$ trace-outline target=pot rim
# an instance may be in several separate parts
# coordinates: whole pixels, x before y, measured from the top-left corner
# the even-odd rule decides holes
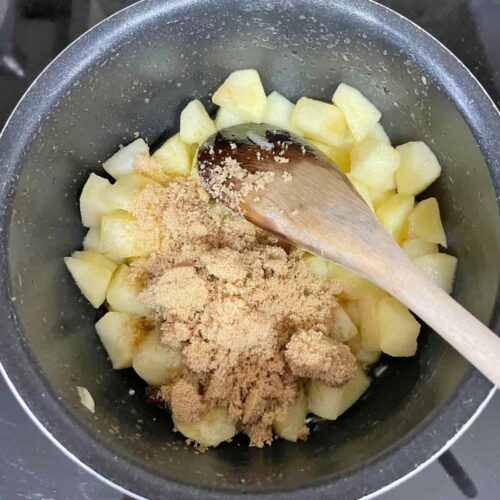
[[[138,499],[147,498],[131,491],[139,484],[141,491],[151,494],[172,494],[176,498],[193,498],[202,492],[207,499],[231,498],[242,491],[199,487],[158,476],[127,460],[116,460],[116,455],[85,431],[70,415],[49,386],[22,336],[9,286],[8,241],[9,201],[15,187],[17,176],[12,162],[3,162],[7,174],[0,179],[0,206],[6,207],[0,215],[0,272],[4,279],[0,280],[0,325],[4,333],[0,338],[0,371],[18,402],[35,424],[50,441],[69,458],[95,477],[124,494]],[[406,437],[393,447],[363,466],[361,470],[377,464],[376,476],[380,476],[379,470],[384,470],[389,479],[371,481],[378,484],[367,489],[352,487],[343,491],[358,492],[358,498],[370,499],[388,491],[419,472],[449,448],[470,426],[493,397],[495,390],[477,371],[470,369],[455,393],[439,412],[434,411],[422,422],[414,436]],[[461,61],[438,40],[414,23],[395,11],[372,0],[337,0],[343,9],[354,11],[357,6],[372,16],[385,19],[384,26],[388,29],[396,30],[392,22],[410,30],[443,60],[448,61],[450,66],[442,64],[441,78],[448,84],[464,79],[467,89],[459,94],[474,94],[474,105],[457,97],[452,99],[476,139],[487,164],[496,192],[500,193],[500,160],[495,155],[500,147],[500,119],[500,114],[493,101],[476,78]],[[173,10],[179,6],[196,0],[177,0],[166,5],[162,0],[140,0],[103,20],[78,37],[50,62],[31,84],[10,115],[0,134],[0,158],[4,155],[16,158],[23,152],[14,141],[20,134],[8,135],[11,129],[15,130],[34,95],[43,91],[43,85],[50,84],[51,72],[55,74],[73,57],[80,61],[80,68],[86,68],[86,60],[77,55],[90,39],[118,36],[126,21],[135,22],[147,16],[149,7],[162,6],[164,10]],[[326,479],[303,487],[245,493],[246,498],[318,498],[338,493],[337,483]],[[491,327],[497,331],[500,326],[500,300],[497,294]],[[44,116],[52,101],[45,106],[38,106],[38,116]],[[435,436],[446,436],[443,444],[434,447]],[[355,471],[346,475],[346,482],[358,480]],[[412,459],[405,458],[408,450],[412,451]],[[137,476],[136,482],[132,478],[131,470]],[[73,76],[80,70],[75,69]]]

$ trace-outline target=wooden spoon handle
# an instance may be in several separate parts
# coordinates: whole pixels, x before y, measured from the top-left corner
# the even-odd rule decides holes
[[[500,338],[472,315],[438,286],[413,263],[402,250],[398,250],[401,255],[393,255],[399,265],[394,266],[394,259],[389,267],[393,270],[373,278],[379,285],[401,301],[426,323],[431,327],[495,385],[500,388]]]

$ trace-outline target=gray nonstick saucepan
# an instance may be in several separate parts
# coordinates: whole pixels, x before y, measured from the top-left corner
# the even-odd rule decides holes
[[[188,0],[182,1],[144,0],[104,21],[72,44],[41,74],[18,105],[0,138],[0,360],[10,385],[32,418],[69,456],[130,495],[151,498],[230,498],[246,493],[245,498],[357,498],[383,491],[415,472],[450,445],[482,408],[493,392],[489,383],[431,331],[420,336],[418,356],[408,359],[384,359],[369,393],[337,422],[315,422],[309,441],[296,444],[280,441],[265,449],[250,448],[239,440],[201,454],[185,446],[181,435],[172,433],[168,413],[144,402],[144,384],[130,371],[112,371],[93,328],[96,312],[82,299],[61,260],[79,245],[84,232],[79,220],[78,199],[83,182],[118,145],[131,140],[136,131],[153,143],[178,129],[179,112],[190,99],[199,98],[210,108],[210,94],[232,70],[251,67],[258,69],[267,89],[277,89],[292,100],[304,95],[328,100],[340,80],[353,85],[370,98],[383,113],[383,124],[394,141],[427,140],[443,165],[443,175],[432,189],[439,198],[452,253],[460,258],[454,296],[471,312],[498,332],[500,321],[496,300],[499,270],[500,227],[495,189],[500,195],[500,116],[495,106],[468,70],[435,39],[401,16],[373,2],[360,0]],[[81,405],[75,386],[86,386],[96,401],[95,415]]]

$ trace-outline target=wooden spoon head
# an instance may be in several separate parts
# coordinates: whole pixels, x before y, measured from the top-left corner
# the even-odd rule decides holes
[[[203,185],[213,197],[233,208],[239,208],[247,219],[258,226],[302,248],[353,268],[349,261],[357,258],[346,258],[346,254],[366,252],[369,245],[367,235],[380,228],[370,209],[359,195],[346,176],[326,155],[305,140],[285,131],[269,125],[244,124],[222,130],[213,135],[199,148],[197,157],[199,174]],[[265,180],[254,189],[244,190],[246,174]],[[325,238],[330,238],[335,237],[334,252],[325,243]],[[237,163],[240,173],[233,176],[231,167]],[[271,172],[272,179],[262,177]]]

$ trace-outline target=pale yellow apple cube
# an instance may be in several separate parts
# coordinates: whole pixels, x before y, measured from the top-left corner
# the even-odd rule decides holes
[[[335,420],[355,403],[363,394],[368,388],[370,384],[370,380],[361,367],[358,367],[354,378],[340,388],[330,387],[318,380],[311,380],[307,386],[307,390],[311,412],[320,417],[330,420]]]
[[[142,138],[138,138],[116,152],[116,153],[103,163],[104,170],[114,178],[117,179],[134,172],[134,165],[138,157],[142,155],[146,155],[149,156],[149,148],[146,142]]]
[[[381,356],[381,350],[370,351],[364,348],[362,342],[361,335],[358,335],[347,341],[347,344],[351,350],[352,354],[354,355],[358,362],[362,364],[365,367],[371,365],[375,363],[379,360]]]
[[[417,238],[404,241],[402,245],[403,250],[412,258],[416,258],[425,255],[433,254],[438,252],[438,248],[437,244]]]
[[[359,305],[358,301],[354,300],[349,300],[341,302],[345,311],[348,315],[357,328],[359,329],[360,325],[360,314]]]
[[[441,167],[435,155],[424,142],[418,141],[416,142],[409,142],[399,146],[395,149],[400,153],[401,159],[400,167],[396,174],[396,180],[398,193],[409,195],[418,195],[433,183],[441,175]]]
[[[221,408],[212,408],[192,422],[184,422],[180,420],[173,414],[173,422],[176,430],[183,434],[187,438],[196,442],[203,446],[210,447],[216,447],[221,443],[229,440],[236,435],[237,430],[234,424],[230,419],[226,410]]]
[[[439,206],[436,198],[428,198],[418,203],[409,216],[408,237],[409,239],[419,238],[434,243],[439,244],[445,247],[447,246],[446,234],[443,227],[440,214]]]
[[[113,209],[108,202],[107,195],[111,187],[110,182],[106,179],[95,174],[91,173],[83,188],[80,198],[80,209],[82,224],[87,227],[97,226],[100,224],[102,215],[113,211]]]
[[[145,187],[152,184],[157,184],[152,179],[135,173],[133,173],[119,178],[110,188],[107,193],[107,198],[108,204],[112,207],[113,211],[122,210],[133,213],[136,208],[137,199],[139,195]]]
[[[103,254],[109,259],[118,264],[121,264],[125,259],[105,252],[102,243],[100,236],[100,225],[96,227],[91,227],[87,232],[82,244],[84,250],[92,250],[99,253]]]
[[[303,258],[309,270],[315,275],[324,278],[330,277],[330,271],[329,262],[325,259],[321,257],[311,254],[305,254]]]
[[[332,146],[327,154],[327,155],[334,163],[338,167],[345,173],[350,172],[350,149],[343,147],[338,147]]]
[[[396,194],[396,190],[392,189],[393,190],[378,191],[373,189],[368,186],[372,202],[375,209],[377,209]]]
[[[216,114],[215,123],[216,129],[220,130],[245,123],[245,120],[234,114],[224,108],[219,108]]]
[[[229,76],[214,94],[212,98],[213,103],[222,107],[241,118],[247,122],[262,123],[266,112],[267,104],[267,98],[258,72],[254,69],[233,71]]]
[[[180,134],[176,134],[168,139],[152,156],[161,166],[164,173],[171,176],[189,176],[193,159],[193,152],[192,147],[181,140]]]
[[[336,167],[343,171],[345,173],[349,172],[350,168],[350,149],[344,146],[338,147],[324,144],[318,141],[310,140],[308,141],[322,152],[334,163]]]
[[[392,297],[387,297],[380,300],[378,304],[378,312],[380,339],[379,344],[382,352],[397,357],[409,357],[415,355],[417,348],[417,338],[419,334],[421,326],[408,309],[396,299]]]
[[[421,256],[414,259],[414,263],[425,273],[439,286],[448,293],[452,293],[457,263],[457,258],[448,254],[440,253],[433,254]]]
[[[92,250],[96,252],[102,253],[102,243],[100,239],[100,226],[96,227],[92,227],[87,231],[86,235],[83,240],[82,247],[83,245],[84,250]]]
[[[307,429],[305,426],[305,420],[309,410],[309,403],[307,395],[304,392],[300,397],[290,405],[285,414],[275,417],[273,424],[273,429],[278,436],[286,440],[294,442],[306,436],[307,434]]]
[[[291,119],[295,105],[290,101],[276,91],[275,91],[267,96],[267,106],[266,113],[263,119],[263,122],[294,133],[298,133],[298,130],[293,125]]]
[[[361,196],[370,209],[375,213],[375,210],[371,198],[370,192],[367,186],[361,181],[354,177],[348,173],[347,176],[359,195]]]
[[[112,363],[113,369],[122,369],[131,367],[134,354],[140,341],[147,331],[143,323],[138,316],[123,312],[118,312],[110,311],[103,316],[95,325],[97,333]]]
[[[136,218],[127,212],[123,211],[116,211],[111,214],[103,216],[101,226],[101,239],[104,250],[116,256],[126,258],[147,256],[151,253],[159,248],[159,237],[157,231],[143,229]]]
[[[414,197],[399,194],[395,194],[387,201],[376,210],[376,215],[382,224],[394,240],[400,243],[404,240],[406,233],[406,226],[408,217],[412,211],[414,204]]]
[[[370,132],[367,136],[385,144],[391,145],[391,143],[390,139],[382,125],[379,123],[377,123]]]
[[[360,91],[348,85],[341,83],[337,88],[333,96],[333,102],[340,110],[344,116],[351,132],[357,142],[361,141],[370,133],[381,118],[381,113]]]
[[[400,163],[400,155],[393,147],[383,142],[371,138],[367,138],[354,146],[351,152],[351,172],[353,176],[362,181],[373,190],[380,191],[392,190],[396,187],[395,175]]]
[[[381,296],[385,293],[378,287],[362,277],[336,264],[329,262],[329,276],[339,282],[343,288],[342,295],[345,299],[352,300],[357,300],[368,294],[369,295],[377,295]]]
[[[148,317],[152,317],[152,311],[141,303],[139,299],[141,288],[137,282],[133,277],[130,269],[128,265],[122,264],[115,272],[108,288],[106,298],[111,310],[135,314]]]
[[[105,300],[107,290],[114,271],[116,268],[116,264],[102,255],[91,250],[86,250],[79,252],[74,252],[71,257],[66,257],[64,261],[75,282],[85,297],[91,304],[95,308],[99,308]]]
[[[143,379],[148,384],[154,386],[160,386],[173,379],[178,376],[185,367],[183,355],[177,350],[161,342],[161,332],[157,329],[152,329],[144,338],[135,350],[132,362],[132,366],[137,375]]]
[[[311,140],[307,141],[309,142],[326,155],[328,156],[330,152],[331,148],[331,146],[325,144],[319,141]]]
[[[366,295],[359,299],[360,323],[360,332],[363,348],[369,351],[376,351],[380,350],[380,334],[378,318],[378,304],[381,299],[379,296]]]
[[[180,139],[187,144],[199,144],[217,131],[213,120],[211,119],[202,103],[197,98],[188,104],[181,113],[180,118]]]
[[[330,336],[341,342],[345,342],[354,337],[358,334],[358,329],[344,308],[339,304],[338,304],[332,308],[332,313],[328,327]]]
[[[341,112],[335,105],[312,99],[303,96],[296,104],[292,114],[292,124],[303,133],[305,137],[321,142],[327,145],[339,146],[343,146],[348,131],[345,119]]]

